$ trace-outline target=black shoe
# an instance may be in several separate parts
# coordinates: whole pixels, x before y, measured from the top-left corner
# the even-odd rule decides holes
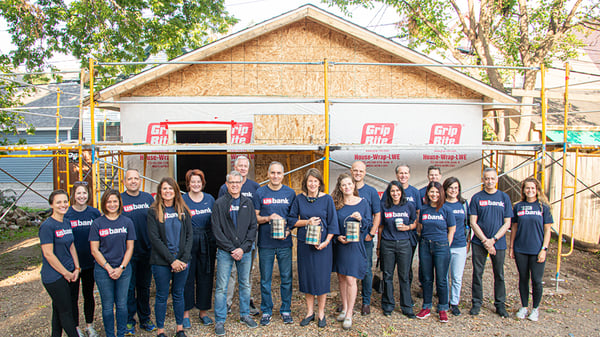
[[[306,317],[300,321],[300,326],[306,326],[312,321],[314,321],[315,317],[314,312],[311,316]]]
[[[390,317],[392,314],[392,312],[390,311],[383,311],[384,316]]]
[[[403,313],[403,316],[404,314],[407,318],[411,319],[415,319],[416,317],[416,315],[412,312],[408,312],[410,313]]]
[[[179,331],[178,330],[174,337],[187,337],[184,331],[182,330]]]
[[[500,317],[504,318],[508,318],[509,316],[509,315],[506,310],[505,307],[501,306],[503,307],[498,307],[496,308],[496,312]]]
[[[455,316],[459,316],[461,313],[459,308],[458,305],[451,305],[451,310],[450,310],[453,315]]]
[[[479,315],[480,311],[480,307],[474,306],[470,309],[470,310],[469,314],[473,316],[475,316]]]
[[[363,304],[361,310],[361,315],[366,316],[364,315],[369,315],[370,313],[370,305],[368,304]]]
[[[318,322],[318,326],[319,328],[323,328],[327,326],[326,319],[326,318],[324,315],[323,318],[319,318]]]
[[[260,314],[260,310],[255,307],[253,300],[250,300],[249,309],[250,315],[255,316]]]
[[[336,307],[336,312],[338,313],[342,312],[343,308],[343,306],[344,305],[340,304]]]

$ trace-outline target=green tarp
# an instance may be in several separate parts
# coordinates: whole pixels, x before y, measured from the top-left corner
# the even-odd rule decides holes
[[[600,131],[567,131],[567,142],[579,145],[600,145]],[[553,130],[546,132],[547,136],[551,141],[558,142],[564,142],[564,135],[563,131]]]

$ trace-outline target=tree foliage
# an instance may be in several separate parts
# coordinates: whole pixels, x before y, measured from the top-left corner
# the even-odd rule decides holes
[[[1,0],[0,5],[0,15],[8,22],[8,30],[17,49],[2,55],[2,64],[6,69],[11,63],[13,67],[23,66],[29,71],[37,71],[53,69],[49,61],[54,56],[58,54],[72,55],[81,61],[82,67],[87,67],[90,58],[103,62],[135,62],[144,61],[151,55],[164,52],[169,59],[204,45],[227,31],[236,21],[225,9],[224,0],[20,0]],[[144,65],[123,65],[98,68],[97,83],[100,88],[114,83],[118,80],[142,69]],[[0,91],[0,107],[13,106],[16,102],[13,91],[6,90]],[[5,129],[19,120],[18,115],[7,113],[0,111],[1,127]]]
[[[600,29],[600,3],[596,1],[534,0],[470,0],[464,1],[448,0],[324,0],[349,13],[351,6],[360,5],[368,8],[380,3],[393,7],[399,15],[398,25],[399,35],[410,39],[409,47],[420,47],[427,53],[436,51],[451,55],[458,62],[462,64],[498,65],[532,67],[539,67],[541,63],[548,64],[554,59],[564,60],[576,56],[578,47],[582,46],[582,41],[575,32],[587,29]],[[496,89],[504,90],[504,79],[509,73],[499,69],[486,68],[480,76]],[[534,89],[537,70],[525,70],[520,72],[523,77],[524,89]],[[522,117],[515,138],[522,140],[526,138],[530,122],[529,117]],[[509,135],[503,135],[502,125],[498,125],[500,141]],[[532,98],[524,98],[525,104]],[[466,40],[468,48],[463,48]]]

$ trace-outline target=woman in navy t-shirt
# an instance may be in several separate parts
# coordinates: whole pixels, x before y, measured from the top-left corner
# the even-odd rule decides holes
[[[440,182],[430,182],[427,186],[424,204],[420,212],[418,226],[421,236],[421,242],[419,248],[420,267],[423,275],[423,303],[422,310],[416,315],[420,320],[428,317],[432,308],[433,280],[435,274],[436,287],[439,301],[438,308],[440,322],[444,323],[448,322],[447,310],[449,309],[448,300],[448,288],[447,281],[450,256],[450,246],[453,240],[456,227],[455,219],[450,209],[445,206],[445,193]]]
[[[199,316],[200,320],[203,325],[209,325],[213,323],[212,319],[208,315],[208,311],[211,307],[216,254],[216,244],[214,236],[211,229],[211,219],[212,209],[215,199],[209,194],[202,192],[206,183],[204,173],[198,169],[193,169],[186,173],[186,184],[189,192],[182,197],[190,210],[193,230],[193,240],[189,272],[184,291],[185,307],[183,325],[184,328],[191,328],[191,323],[189,317],[189,311],[196,306],[200,311]]]
[[[415,318],[412,306],[409,277],[412,255],[411,233],[416,227],[416,212],[414,204],[407,201],[402,184],[398,181],[391,181],[386,190],[382,204],[382,226],[384,230],[380,230],[380,245],[379,249],[383,274],[384,290],[382,297],[382,307],[384,315],[390,316],[395,307],[393,283],[395,267],[397,267],[398,273],[400,296],[400,306],[403,314],[409,318]]]
[[[81,270],[80,276],[82,292],[84,300],[84,314],[87,325],[86,329],[89,337],[94,337],[98,336],[93,326],[94,313],[95,303],[93,294],[94,284],[94,259],[91,253],[88,239],[92,221],[102,215],[96,208],[87,205],[89,199],[90,191],[87,182],[83,181],[78,181],[73,184],[71,199],[71,206],[64,217],[71,226],[74,238],[74,242],[80,262]],[[75,311],[78,317],[79,311],[76,307]]]
[[[104,192],[101,199],[101,209],[104,215],[94,220],[89,233],[89,237],[91,252],[95,259],[96,263],[94,267],[94,277],[101,297],[103,321],[106,337],[115,337],[115,315],[117,324],[116,331],[116,336],[121,337],[125,335],[127,320],[127,295],[132,273],[132,269],[129,263],[132,256],[136,237],[134,224],[130,219],[122,214],[123,207],[120,193],[116,190],[109,189]],[[114,311],[116,306],[116,314]]]
[[[521,201],[515,204],[513,208],[514,215],[512,221],[510,255],[515,260],[519,274],[519,289],[522,306],[516,314],[517,318],[524,319],[528,312],[529,280],[530,274],[533,290],[532,295],[533,301],[532,310],[527,319],[537,321],[539,317],[538,307],[541,301],[543,290],[542,280],[544,271],[547,249],[550,241],[553,219],[547,199],[541,190],[541,183],[536,178],[528,178],[522,182],[521,191]]]
[[[77,325],[78,319],[76,311],[79,284],[78,279],[80,271],[79,262],[75,246],[73,242],[73,236],[71,226],[63,219],[69,206],[68,195],[64,190],[56,190],[51,193],[48,200],[52,210],[51,216],[43,222],[39,229],[39,235],[43,260],[41,271],[41,280],[52,300],[52,337],[61,337],[63,329],[69,337],[78,337]]]
[[[173,305],[177,329],[176,337],[185,337],[186,335],[183,330],[183,318],[185,306],[184,299],[184,290],[189,270],[188,265],[191,259],[193,232],[190,211],[183,199],[178,185],[172,177],[165,177],[159,183],[155,200],[148,212],[148,232],[152,248],[150,259],[150,263],[156,286],[155,312],[158,337],[165,337],[164,323],[166,314],[167,302],[170,288],[172,293]]]
[[[344,329],[351,329],[352,323],[353,309],[357,294],[357,279],[364,279],[367,267],[367,255],[364,242],[370,226],[372,214],[369,203],[364,199],[360,197],[352,176],[343,172],[338,178],[332,195],[337,213],[338,222],[341,234],[336,236],[334,248],[334,270],[338,275],[340,293],[342,300],[342,310],[336,319],[341,322]],[[347,226],[350,221],[358,221],[360,225],[358,235],[358,242],[349,241]]]
[[[443,186],[445,193],[445,206],[450,209],[455,218],[456,228],[450,249],[450,258],[448,279],[451,280],[451,284],[449,297],[450,309],[451,313],[456,316],[460,315],[459,303],[462,284],[462,279],[467,256],[467,234],[468,228],[467,224],[468,216],[468,203],[461,195],[461,185],[459,180],[455,177],[449,177],[444,181]]]

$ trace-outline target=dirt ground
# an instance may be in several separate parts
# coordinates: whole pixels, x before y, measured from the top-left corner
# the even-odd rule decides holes
[[[371,315],[365,316],[355,315],[353,328],[348,331],[342,330],[341,324],[336,322],[334,309],[339,298],[336,275],[332,273],[332,290],[327,303],[327,327],[321,330],[313,323],[302,329],[298,324],[305,314],[304,297],[297,290],[297,282],[295,282],[292,306],[294,325],[284,325],[278,315],[274,315],[271,326],[249,329],[237,321],[237,305],[234,301],[233,315],[229,315],[226,327],[228,336],[335,336],[343,334],[349,336],[398,336],[402,335],[435,336],[600,336],[600,316],[598,308],[600,301],[600,255],[576,251],[571,256],[563,258],[561,269],[561,280],[559,291],[555,291],[554,275],[556,268],[556,243],[551,246],[546,268],[544,296],[540,311],[540,320],[536,322],[518,320],[513,316],[520,306],[517,281],[517,273],[514,261],[507,258],[505,267],[507,295],[507,309],[512,317],[504,320],[494,313],[491,263],[487,264],[484,276],[484,306],[479,316],[473,317],[469,315],[472,266],[469,258],[466,265],[461,302],[462,315],[458,317],[450,316],[449,324],[441,324],[435,314],[424,320],[409,320],[397,311],[390,317],[383,316],[380,306],[381,295],[373,294]],[[0,243],[0,336],[50,336],[51,302],[40,280],[41,252],[37,238]],[[214,335],[214,326],[205,327],[198,323],[196,311],[192,311],[192,328],[186,331],[188,336]],[[104,337],[99,296],[96,292],[95,327]],[[174,318],[170,304],[166,324],[168,337],[175,333]],[[256,301],[260,301],[258,270],[254,270],[253,294]],[[416,297],[416,285],[412,289],[417,313],[423,300]],[[278,279],[274,277],[274,301],[278,307]],[[155,332],[138,332],[137,336],[155,336]],[[360,298],[355,309],[359,313]],[[80,314],[82,318],[82,300],[80,300]]]

